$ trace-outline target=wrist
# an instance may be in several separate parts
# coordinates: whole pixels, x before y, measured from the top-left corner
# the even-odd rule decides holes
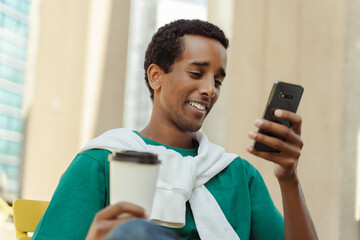
[[[280,185],[290,185],[288,184],[294,185],[298,185],[299,181],[299,179],[297,173],[298,172],[294,172],[293,174],[286,176],[278,176],[277,179]]]

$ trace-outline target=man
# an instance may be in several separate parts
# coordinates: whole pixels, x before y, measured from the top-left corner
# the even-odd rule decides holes
[[[296,170],[303,142],[300,137],[301,127],[301,118],[296,114],[282,110],[276,110],[276,116],[290,121],[293,125],[291,129],[279,124],[267,121],[263,119],[255,121],[255,126],[275,133],[283,137],[284,141],[253,132],[248,133],[250,138],[278,149],[281,153],[258,152],[249,147],[248,152],[275,163],[275,173],[281,188],[284,210],[284,219],[278,212],[258,171],[246,161],[232,154],[227,153],[220,147],[209,142],[205,134],[199,131],[205,118],[217,100],[226,74],[228,40],[219,28],[209,23],[198,20],[179,20],[166,25],[158,30],[148,47],[145,58],[145,77],[153,103],[152,116],[147,126],[139,132],[122,129],[112,130],[91,141],[81,150],[62,177],[49,206],[34,235],[34,239],[91,239],[116,239],[157,239],[256,239],[318,239],[303,196]],[[108,182],[109,166],[107,159],[109,151],[126,149],[151,151],[157,153],[164,164],[159,179],[169,185],[164,188],[157,187],[152,213],[149,217],[140,207],[130,203],[120,203],[109,206],[109,191]],[[135,218],[149,218],[165,227],[160,227],[148,222],[133,220]],[[118,219],[117,215],[129,212],[133,217]],[[171,180],[166,179],[171,174]]]

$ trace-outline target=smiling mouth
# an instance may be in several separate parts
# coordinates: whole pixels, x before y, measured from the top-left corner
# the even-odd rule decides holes
[[[189,104],[190,105],[201,111],[205,111],[208,107],[202,104],[195,102],[190,102],[192,101],[188,102]]]

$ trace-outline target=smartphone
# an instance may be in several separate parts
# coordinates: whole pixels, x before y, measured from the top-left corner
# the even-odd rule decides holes
[[[278,81],[274,82],[274,83],[266,105],[264,113],[263,118],[273,122],[280,123],[290,128],[292,124],[288,121],[275,117],[274,112],[277,109],[282,109],[290,111],[296,113],[298,106],[304,90],[302,86],[283,82]],[[265,144],[255,141],[254,146],[253,146],[255,150],[260,151],[273,152],[277,153],[281,152]],[[258,133],[259,132],[266,135],[284,140],[283,138],[269,131],[259,129]]]

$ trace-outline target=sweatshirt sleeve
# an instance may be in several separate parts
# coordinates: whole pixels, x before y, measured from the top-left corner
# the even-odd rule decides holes
[[[86,235],[96,213],[107,205],[107,194],[105,166],[107,157],[109,152],[105,150],[89,150],[76,156],[60,179],[59,183],[54,193],[50,203],[46,211],[38,225],[33,236],[33,240],[58,239],[85,239]]]

